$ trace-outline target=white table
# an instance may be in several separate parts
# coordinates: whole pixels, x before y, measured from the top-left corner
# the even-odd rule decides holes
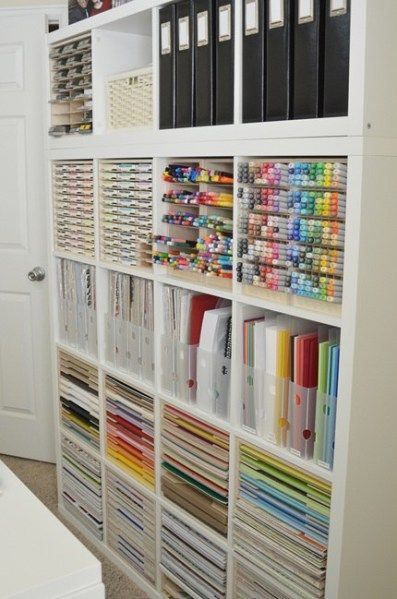
[[[101,564],[72,534],[27,488],[0,460],[0,599],[6,599],[104,599],[105,593],[101,572]]]

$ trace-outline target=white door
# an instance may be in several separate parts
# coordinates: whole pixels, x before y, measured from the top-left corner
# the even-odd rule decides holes
[[[44,15],[5,17],[0,17],[0,453],[54,462],[53,418],[51,392],[48,298],[48,279],[35,283],[28,279],[28,272],[37,266],[47,269],[47,228],[44,151],[44,134],[45,78],[44,51],[46,20]]]

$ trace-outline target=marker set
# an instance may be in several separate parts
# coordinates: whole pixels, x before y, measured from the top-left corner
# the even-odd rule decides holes
[[[233,195],[229,193],[207,192],[193,192],[185,190],[173,189],[165,193],[162,198],[163,202],[171,204],[184,204],[194,206],[204,205],[225,208],[233,208]]]
[[[216,231],[233,233],[233,220],[229,218],[218,215],[199,215],[190,213],[176,212],[163,215],[162,222],[172,225],[192,227],[200,228],[213,229]]]
[[[101,229],[101,256],[106,261],[117,262],[128,265],[139,266],[150,266],[152,261],[151,239],[152,231],[152,163],[148,161],[138,161],[102,161],[100,165],[100,191],[101,209],[100,213]]]
[[[233,174],[217,168],[207,168],[196,163],[191,165],[168,164],[163,173],[163,180],[167,183],[176,183],[198,185],[196,190],[170,188],[163,193],[162,200],[165,204],[184,204],[196,208],[196,211],[175,211],[171,208],[162,214],[161,221],[167,228],[167,234],[154,236],[155,249],[153,256],[154,263],[169,267],[174,270],[192,272],[208,276],[232,279],[233,263],[233,215],[230,211],[233,207],[233,196],[232,189],[228,192],[219,191],[219,185],[233,186]],[[186,230],[186,239],[178,237],[183,226]],[[215,162],[217,167],[223,164],[217,159],[207,161]],[[194,240],[194,229],[198,229],[198,238]],[[224,161],[225,166],[231,166],[231,160]],[[212,185],[216,185],[212,190],[208,187]]]
[[[233,173],[221,171],[222,170],[204,168],[200,166],[190,165],[170,164],[165,169],[163,173],[163,179],[168,182],[191,183],[203,183],[224,184],[233,185]]]
[[[53,188],[55,231],[55,246],[57,250],[93,257],[95,252],[94,232],[93,183],[93,164],[91,160],[85,161],[57,161],[53,163]]]
[[[296,187],[322,189],[345,189],[347,181],[347,166],[345,162],[330,161],[310,161],[305,162],[295,161],[288,162],[256,161],[240,163],[238,166],[238,183],[247,183],[257,185],[264,185],[275,188],[281,188]]]
[[[344,162],[331,160],[307,162],[272,162],[252,161],[238,164],[238,182],[246,185],[238,188],[237,195],[240,207],[237,253],[239,260],[236,270],[237,281],[271,290],[329,302],[340,303],[342,299],[342,285],[344,256],[347,166]]]

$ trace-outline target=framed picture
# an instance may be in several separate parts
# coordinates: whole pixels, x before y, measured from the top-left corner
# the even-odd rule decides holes
[[[69,25],[108,10],[112,7],[112,0],[69,0]]]

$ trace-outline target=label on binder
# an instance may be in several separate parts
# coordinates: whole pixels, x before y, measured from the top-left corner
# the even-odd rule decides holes
[[[246,0],[245,5],[245,34],[246,36],[258,33],[259,29],[258,24],[258,0]]]
[[[179,42],[178,43],[180,52],[181,51],[189,49],[189,16],[179,18],[178,23]]]
[[[197,47],[208,45],[208,11],[204,11],[197,14]]]
[[[227,4],[219,7],[219,42],[227,41],[231,39],[231,5]]]
[[[269,11],[269,27],[270,29],[284,26],[284,0],[270,0]]]
[[[298,18],[299,24],[314,21],[314,11],[313,0],[299,0],[298,11]]]
[[[347,13],[347,0],[331,0],[330,3],[330,17],[339,16]]]
[[[161,26],[161,54],[163,55],[171,53],[171,25],[169,21],[168,22],[162,23]]]

